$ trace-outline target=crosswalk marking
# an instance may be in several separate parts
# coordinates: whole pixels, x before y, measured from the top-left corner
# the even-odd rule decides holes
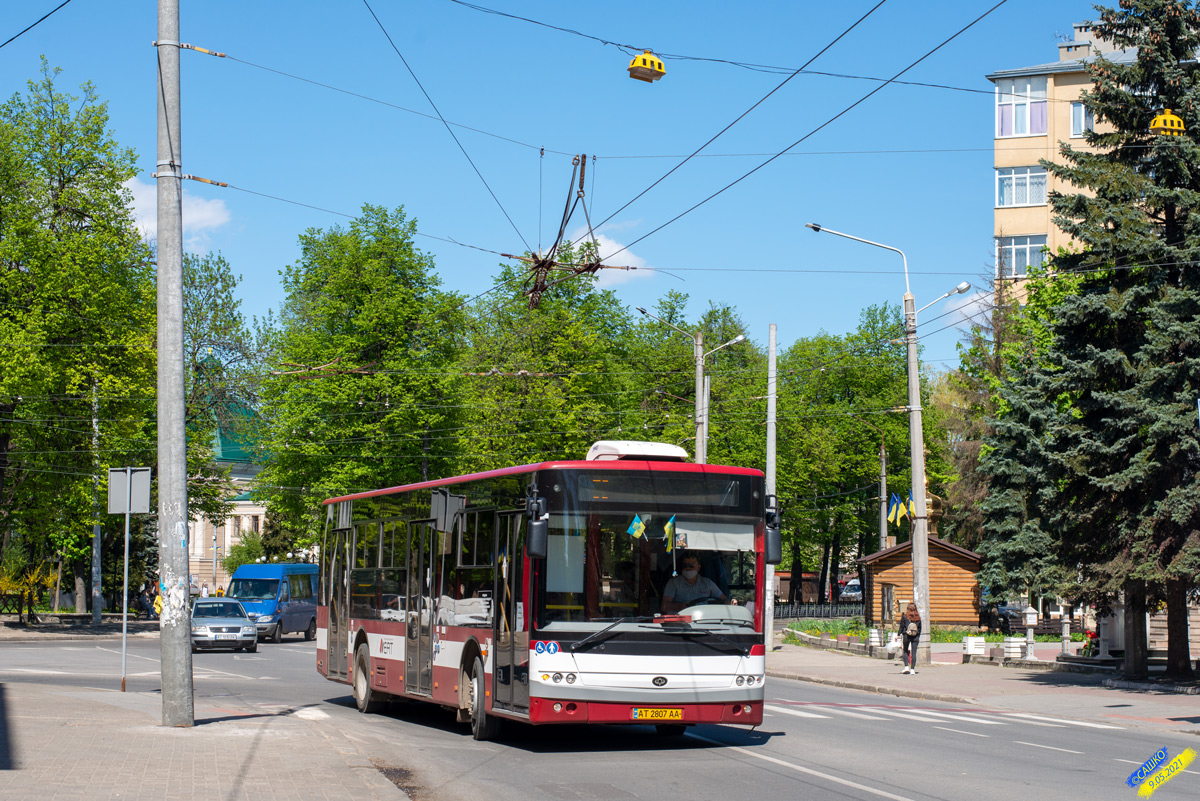
[[[1019,718],[1029,721],[1043,721],[1056,724],[1062,724],[1079,726],[1102,729],[1120,730],[1124,727],[1106,724],[1101,724],[1084,721],[1067,720],[1041,716],[1028,713],[1004,712],[999,714]]]
[[[923,708],[919,709],[911,708],[905,710],[917,714],[952,720],[977,723],[985,725],[1005,725],[1005,723],[1000,721],[986,719],[958,713],[947,713]]]
[[[886,715],[926,723],[936,722],[930,718],[907,712],[902,712],[890,709],[872,708],[873,711]]]
[[[828,716],[811,713],[789,708],[772,705],[764,705],[764,708],[773,712],[786,714],[804,718],[827,719]]]
[[[841,707],[831,706],[820,707],[823,711],[846,717],[868,720],[886,720],[887,718],[882,717],[857,711],[852,711]]]

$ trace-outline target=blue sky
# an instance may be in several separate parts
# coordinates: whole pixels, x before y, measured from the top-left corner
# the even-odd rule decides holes
[[[561,214],[574,153],[588,153],[587,199],[594,224],[605,219],[779,84],[785,75],[696,60],[665,58],[667,76],[651,85],[627,77],[628,56],[617,47],[440,0],[370,3],[445,119],[521,143],[456,128],[457,135],[521,233],[515,232],[440,122],[428,102],[364,3],[182,1],[181,40],[235,57],[240,61],[182,52],[183,170],[249,191],[185,184],[185,239],[191,251],[221,251],[243,278],[240,292],[247,315],[260,315],[283,301],[278,271],[296,258],[299,233],[346,223],[344,217],[251,194],[257,192],[352,215],[365,203],[404,207],[423,233],[510,254],[551,244]],[[993,98],[987,72],[1056,60],[1056,37],[1095,13],[1087,2],[1011,0],[902,77],[983,92],[891,85],[717,198],[606,261],[645,269],[606,273],[604,279],[629,306],[650,306],[669,289],[688,293],[693,320],[712,302],[730,303],[741,313],[754,340],[766,342],[768,323],[778,323],[781,344],[822,331],[852,331],[863,306],[901,300],[905,284],[897,255],[804,229],[809,220],[905,250],[918,306],[991,270]],[[662,53],[798,68],[871,8],[875,2],[662,2],[630,4],[479,0],[483,6]],[[37,76],[40,54],[62,70],[60,87],[72,89],[89,79],[108,103],[116,137],[137,151],[142,174],[132,187],[139,219],[153,227],[156,3],[75,0],[0,51],[0,90],[6,98]],[[745,173],[840,112],[878,84],[860,79],[800,74],[696,157],[601,228],[602,255],[629,244]],[[890,77],[992,6],[995,1],[889,0],[808,69],[859,76]],[[490,287],[500,259],[492,254],[420,236],[447,288],[473,296]],[[955,364],[958,312],[933,319],[971,301],[958,295],[923,312],[924,359],[934,369]],[[29,0],[8,6],[0,27],[2,42],[62,1]],[[373,98],[377,103],[268,71],[283,72]],[[577,212],[569,233],[580,234],[583,216]]]

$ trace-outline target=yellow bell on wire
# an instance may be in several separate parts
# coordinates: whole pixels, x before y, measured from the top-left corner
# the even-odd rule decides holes
[[[1151,125],[1151,131],[1161,135],[1171,135],[1175,136],[1182,135],[1185,130],[1184,123],[1180,117],[1172,113],[1172,110],[1168,108],[1153,118]]]
[[[665,75],[665,68],[662,62],[649,50],[645,50],[641,56],[634,56],[629,65],[628,71],[631,78],[647,82],[655,82]]]

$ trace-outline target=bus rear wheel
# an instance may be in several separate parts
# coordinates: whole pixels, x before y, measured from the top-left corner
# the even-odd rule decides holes
[[[473,664],[469,687],[470,691],[470,699],[471,729],[473,738],[478,741],[493,740],[498,733],[500,720],[486,713],[486,685],[484,667],[480,658],[476,657]]]
[[[370,663],[368,647],[366,643],[361,643],[355,653],[353,692],[356,706],[361,713],[376,713],[381,709],[382,703],[377,699],[370,682]]]

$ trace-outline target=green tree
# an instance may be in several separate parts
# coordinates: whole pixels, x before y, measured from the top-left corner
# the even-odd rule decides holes
[[[1200,254],[1200,175],[1196,134],[1200,129],[1200,77],[1191,66],[1200,40],[1200,14],[1184,0],[1125,0],[1118,9],[1103,9],[1093,32],[1119,49],[1136,49],[1136,60],[1120,62],[1097,58],[1089,67],[1095,87],[1083,99],[1111,129],[1086,135],[1096,153],[1061,145],[1064,164],[1042,163],[1058,180],[1081,191],[1051,195],[1057,225],[1082,245],[1081,253],[1059,254],[1052,263],[1054,273],[1079,272],[1079,288],[1056,308],[1047,353],[1004,392],[1018,421],[1030,434],[1021,438],[998,430],[995,446],[1003,459],[1014,458],[1028,471],[1045,468],[1045,481],[1025,503],[1044,531],[1055,531],[1062,563],[1078,567],[1083,597],[1105,604],[1120,591],[1126,604],[1127,674],[1145,674],[1143,609],[1158,598],[1167,601],[1169,637],[1168,669],[1175,674],[1189,674],[1186,617],[1186,593],[1195,586],[1200,556],[1200,443],[1195,424],[1195,400],[1200,379],[1200,277],[1191,266]],[[1150,132],[1151,119],[1164,108],[1176,109],[1189,131],[1183,136],[1157,137]],[[1000,515],[995,525],[1012,525]]]
[[[35,561],[60,556],[74,573],[78,608],[85,600],[83,576],[89,557],[92,524],[96,519],[93,478],[109,463],[146,463],[147,426],[153,406],[154,356],[153,272],[148,252],[133,225],[123,184],[136,174],[133,151],[120,147],[109,130],[107,110],[90,84],[83,84],[80,98],[61,92],[56,83],[59,71],[43,63],[41,78],[0,106],[0,343],[0,521],[0,550],[21,536]],[[104,421],[94,436],[93,419]]]
[[[255,439],[263,465],[255,493],[302,545],[313,541],[324,525],[319,510],[322,499],[350,492],[408,483],[424,477],[447,474],[456,457],[453,435],[460,428],[463,377],[457,368],[464,324],[461,298],[440,289],[431,258],[413,245],[415,226],[401,211],[367,205],[348,228],[311,229],[300,237],[301,258],[283,271],[285,299],[279,321],[269,335],[269,355],[275,368],[263,377],[260,393],[263,424]]]

